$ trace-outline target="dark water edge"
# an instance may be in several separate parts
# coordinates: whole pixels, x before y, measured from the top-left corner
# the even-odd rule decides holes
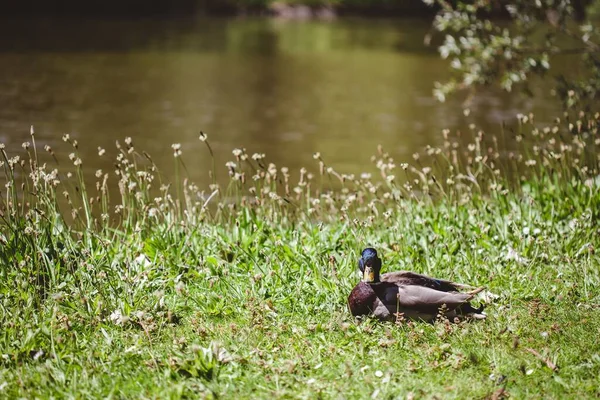
[[[42,0],[30,0],[18,1],[14,0],[0,3],[0,14],[5,15],[25,14],[30,15],[87,15],[110,16],[146,16],[159,15],[163,16],[200,15],[224,16],[245,15],[262,16],[279,14],[280,10],[301,9],[304,16],[307,9],[315,16],[320,15],[321,10],[327,10],[341,16],[351,15],[372,16],[396,16],[400,17],[415,16],[432,16],[438,10],[434,7],[428,6],[420,0],[406,1],[377,0],[371,1],[345,1],[335,5],[328,5],[326,1],[308,1],[304,4],[289,5],[284,2],[273,2],[262,0],[241,1],[237,0],[186,0],[164,1],[130,0],[115,1],[99,0],[82,1],[78,0],[60,0],[51,2]]]

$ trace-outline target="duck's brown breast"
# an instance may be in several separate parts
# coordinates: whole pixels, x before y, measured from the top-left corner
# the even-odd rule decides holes
[[[368,315],[373,311],[374,303],[377,297],[375,292],[370,285],[364,282],[359,282],[354,288],[351,292],[348,299],[348,304],[351,312],[353,316]]]

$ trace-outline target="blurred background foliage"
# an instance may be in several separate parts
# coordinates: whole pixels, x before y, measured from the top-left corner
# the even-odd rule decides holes
[[[486,1],[464,2],[448,2],[444,0],[426,0],[430,5],[439,7],[433,23],[435,32],[444,36],[443,43],[439,48],[441,56],[450,60],[455,77],[444,83],[437,83],[435,93],[437,98],[443,101],[448,94],[461,89],[474,90],[477,86],[497,84],[508,92],[518,88],[529,94],[528,79],[534,75],[544,77],[550,74],[552,85],[551,92],[559,97],[565,108],[577,107],[587,109],[597,100],[600,87],[600,32],[593,20],[598,18],[594,14],[598,8],[598,2],[562,0],[531,0],[499,2]],[[551,63],[559,57],[566,57],[571,68],[568,79],[564,72],[551,73]],[[499,21],[491,18],[498,15],[504,16],[507,21]],[[591,9],[590,15],[585,11]]]

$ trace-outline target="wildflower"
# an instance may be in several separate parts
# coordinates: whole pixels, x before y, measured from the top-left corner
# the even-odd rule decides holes
[[[132,142],[132,141],[131,137],[126,137],[124,140],[126,145],[129,146],[131,146]]]
[[[313,157],[316,161],[317,160],[321,158],[321,156],[319,152],[315,152],[313,155]]]
[[[199,140],[202,140],[200,141],[205,142],[207,139],[207,134],[202,131],[200,131]]]
[[[402,163],[400,164],[402,169],[406,171],[408,168],[410,166],[406,163]]]
[[[181,156],[182,153],[181,148],[181,144],[179,143],[174,143],[176,144],[172,144],[171,146],[174,151],[174,157],[178,157]]]
[[[236,157],[240,157],[240,155],[244,152],[240,149],[236,149],[238,148],[232,150],[232,154]]]
[[[75,153],[70,153],[69,155],[69,159],[72,161],[74,161],[76,157]]]
[[[105,153],[105,149],[104,149],[100,147],[98,147],[98,154],[99,156],[103,156]]]
[[[367,180],[371,179],[371,174],[369,173],[362,173],[360,177],[362,178],[360,179]]]
[[[18,164],[20,159],[20,156],[16,156],[14,157],[9,159],[8,162],[10,168],[12,169],[14,165]]]
[[[424,167],[422,170],[423,174],[427,175],[431,172],[431,168],[429,167]]]
[[[76,158],[74,161],[74,165],[76,166],[80,166],[82,164],[82,160],[80,158]]]
[[[70,141],[70,135],[68,134],[64,134],[62,138],[63,141],[66,142]]]
[[[23,149],[27,150],[28,148],[29,150],[30,144],[29,142],[26,142],[22,143],[22,145]]]
[[[256,161],[260,160],[265,158],[265,154],[263,153],[255,153],[252,155],[252,159]]]
[[[525,164],[528,166],[535,166],[537,162],[536,161],[536,160],[531,159],[526,161],[525,160]]]
[[[148,212],[149,217],[151,218],[155,217],[158,213],[158,210],[155,208],[150,208]]]

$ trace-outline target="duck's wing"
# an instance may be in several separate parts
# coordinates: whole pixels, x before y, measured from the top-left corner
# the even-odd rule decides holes
[[[389,272],[382,275],[380,279],[384,282],[388,282],[400,285],[400,284],[407,285],[417,285],[445,292],[457,292],[461,289],[474,289],[473,286],[463,284],[441,279],[434,278],[424,275],[408,271],[398,271],[394,272]]]
[[[452,292],[446,292],[437,290],[422,286],[410,285],[398,285],[398,302],[401,307],[422,312],[435,312],[444,305],[448,310],[452,310],[466,303],[474,297],[482,288],[466,293]]]

